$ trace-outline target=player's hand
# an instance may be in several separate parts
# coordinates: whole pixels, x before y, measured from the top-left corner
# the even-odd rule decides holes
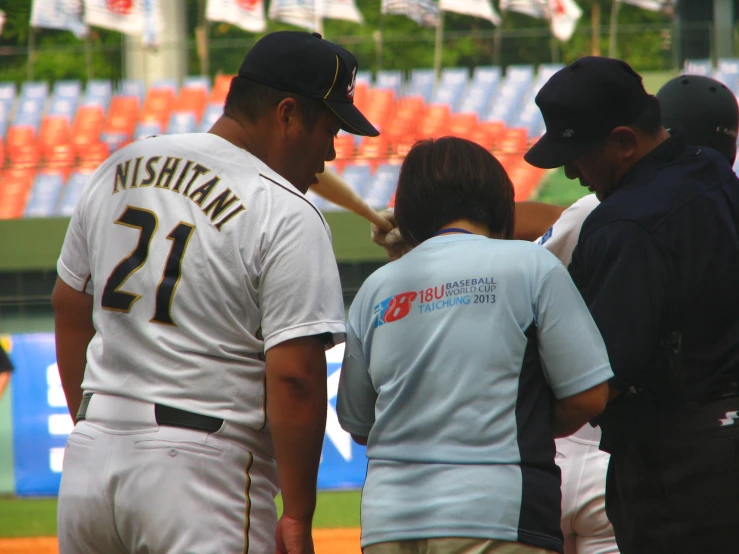
[[[311,531],[312,527],[311,523],[300,521],[283,514],[278,522],[276,530],[276,554],[315,554]]]
[[[385,249],[389,259],[393,261],[398,259],[413,248],[405,241],[398,229],[393,210],[384,210],[377,213],[383,218],[387,220],[392,225],[392,229],[386,232],[378,228],[375,224],[371,224],[371,237],[373,242],[381,246]]]

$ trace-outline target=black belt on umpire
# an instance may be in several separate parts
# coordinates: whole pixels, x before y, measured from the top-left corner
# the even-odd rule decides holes
[[[187,411],[158,404],[154,404],[155,408],[155,419],[158,425],[176,427],[215,433],[222,427],[224,420],[219,418],[192,413]],[[92,394],[87,394],[83,396],[77,415],[77,421],[84,421]]]

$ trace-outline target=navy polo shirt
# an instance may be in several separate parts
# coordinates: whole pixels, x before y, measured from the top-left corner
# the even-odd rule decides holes
[[[661,393],[657,370],[658,344],[671,331],[682,332],[682,364],[689,400],[699,400],[717,393],[728,383],[739,379],[739,181],[725,158],[711,149],[687,146],[683,134],[678,132],[637,163],[623,178],[620,187],[600,204],[584,222],[570,269],[571,275],[588,305],[606,344],[615,377],[610,385],[623,391],[632,386]]]

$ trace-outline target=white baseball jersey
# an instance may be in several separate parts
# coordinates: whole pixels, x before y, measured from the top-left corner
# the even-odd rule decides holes
[[[559,258],[565,266],[570,265],[572,258],[572,253],[578,241],[582,224],[590,213],[600,203],[595,194],[589,194],[579,199],[564,211],[557,220],[544,235],[534,242],[544,246]]]
[[[155,137],[134,143],[112,155],[93,175],[72,218],[58,264],[59,277],[72,288],[94,295],[93,319],[96,333],[88,348],[83,390],[126,396],[223,419],[258,430],[266,429],[264,354],[270,348],[286,340],[308,335],[331,334],[327,347],[344,340],[345,326],[342,293],[328,225],[319,211],[297,189],[248,152],[215,135],[204,133]]]

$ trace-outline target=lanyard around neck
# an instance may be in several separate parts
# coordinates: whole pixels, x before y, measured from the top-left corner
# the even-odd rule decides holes
[[[452,233],[473,234],[475,234],[467,230],[459,228],[448,228],[439,231],[433,235],[434,237],[440,235]]]

